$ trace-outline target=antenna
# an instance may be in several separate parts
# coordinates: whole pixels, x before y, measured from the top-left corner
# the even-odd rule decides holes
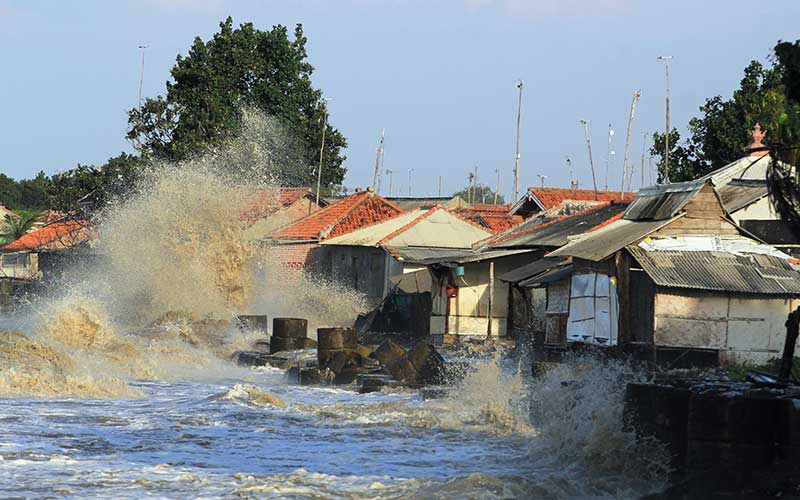
[[[516,151],[514,173],[514,196],[515,200],[519,198],[519,173],[520,151],[520,127],[521,115],[522,93],[524,86],[524,82],[520,79],[516,82],[516,86],[519,92],[516,126]]]
[[[669,75],[669,64],[673,57],[671,56],[658,56],[657,60],[665,63],[665,82],[666,86],[665,99],[665,133],[664,156],[664,182],[669,184],[669,145],[670,123],[670,98]]]
[[[376,192],[379,192],[380,172],[380,168],[383,155],[384,151],[384,139],[385,129],[382,129],[380,141],[377,149],[374,173],[373,179],[372,186],[376,188]]]
[[[495,206],[498,202],[498,199],[500,183],[500,171],[499,169],[495,169],[496,177],[496,187],[494,195],[494,202]]]
[[[547,177],[547,176],[539,174],[536,175],[539,177],[541,186],[543,189],[545,186],[545,180]]]
[[[394,171],[390,169],[386,169],[385,172],[389,177],[389,189],[388,196],[391,197],[393,193],[393,175]]]
[[[574,172],[572,165],[572,159],[568,154],[565,158],[566,162],[570,175],[570,185],[571,189],[577,189],[577,185],[575,181]]]
[[[582,126],[583,124],[585,135],[585,139],[587,143],[590,165],[592,176],[593,184],[593,188],[597,199],[597,189],[595,169],[594,167],[592,151],[590,137],[588,128],[589,120],[581,119],[580,122]]]
[[[612,150],[612,139],[614,135],[614,131],[611,124],[609,124],[608,129],[608,141],[606,162],[605,169],[605,179],[604,190],[608,190],[609,185],[608,182],[609,170],[612,156],[615,155],[615,151]]]
[[[620,197],[624,197],[626,179],[628,176],[627,167],[632,125],[634,117],[636,105],[641,95],[641,90],[636,90],[633,94],[630,112],[627,129],[623,161],[623,173]],[[631,178],[629,181],[629,185],[632,180],[633,169],[632,167]]]
[[[142,102],[142,94],[143,82],[145,63],[145,52],[149,45],[139,45],[138,47],[141,51],[141,66],[139,87],[138,98],[138,104],[141,108]]]
[[[643,140],[642,140],[641,163],[641,183],[640,187],[645,187],[645,159],[647,139],[647,133],[646,131],[642,133]]]

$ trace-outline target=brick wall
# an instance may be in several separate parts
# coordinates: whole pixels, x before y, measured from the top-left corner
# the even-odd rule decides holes
[[[271,263],[270,272],[278,274],[277,278],[286,283],[297,283],[301,280],[304,273],[309,272],[314,272],[316,269],[316,259],[315,250],[320,246],[315,243],[300,243],[296,244],[287,244],[271,246],[267,250],[267,260]]]

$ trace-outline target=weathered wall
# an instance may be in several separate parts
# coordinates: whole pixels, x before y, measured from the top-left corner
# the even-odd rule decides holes
[[[659,290],[655,300],[655,325],[654,338],[657,345],[662,346],[719,349],[722,353],[723,360],[761,362],[781,355],[785,335],[784,324],[787,314],[797,306],[799,302],[784,298],[731,296],[726,294],[704,294],[695,292]]]
[[[38,265],[38,254],[30,252],[15,252],[11,253],[0,254],[0,277],[16,278],[21,279],[30,279],[36,277],[39,270]]]
[[[780,218],[774,210],[768,197],[764,197],[756,202],[735,212],[731,213],[731,216],[737,223],[742,220],[775,220]]]
[[[547,284],[546,333],[546,344],[555,345],[562,345],[566,343],[566,332],[569,309],[570,291],[570,278],[560,280]]]
[[[392,259],[384,249],[373,247],[333,245],[322,245],[316,252],[318,272],[323,275],[339,283],[353,288],[366,295],[368,300],[373,303],[377,303],[381,301],[389,289],[388,263],[387,259]]]
[[[299,283],[305,272],[314,272],[316,269],[316,257],[314,252],[320,246],[315,243],[297,243],[295,244],[288,244],[268,246],[265,251],[267,260],[275,265],[270,267],[269,272],[277,275],[276,278],[288,284]]]

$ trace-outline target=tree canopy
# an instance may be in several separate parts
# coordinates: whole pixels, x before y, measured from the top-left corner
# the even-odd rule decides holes
[[[774,47],[771,67],[766,67],[757,61],[753,61],[746,67],[739,87],[728,100],[718,95],[707,99],[700,109],[701,116],[689,120],[689,137],[683,142],[676,128],[670,131],[670,154],[669,177],[671,181],[685,181],[700,177],[741,157],[745,149],[752,142],[751,132],[757,122],[767,133],[765,143],[795,144],[800,136],[800,41],[794,43],[780,42]],[[654,133],[651,154],[658,157],[659,178],[663,178],[664,133]]]
[[[312,86],[311,77],[313,68],[307,59],[306,40],[301,24],[296,26],[292,38],[286,26],[278,25],[267,31],[255,29],[252,23],[245,23],[234,29],[232,18],[228,18],[220,24],[220,30],[207,41],[197,37],[186,56],[179,55],[171,71],[172,81],[167,82],[166,95],[146,99],[141,106],[130,111],[128,138],[144,152],[168,160],[181,160],[204,151],[236,136],[242,126],[242,109],[255,108],[276,119],[292,142],[288,156],[300,156],[302,169],[293,161],[279,181],[290,185],[311,185],[315,183],[324,123],[326,123],[322,173],[322,186],[340,185],[344,175],[342,148],[346,147],[345,137],[328,122],[321,91]]]
[[[469,203],[474,204],[481,204],[486,203],[491,204],[495,204],[495,192],[488,186],[479,182],[476,186],[469,186],[453,194],[453,196],[459,196]],[[496,204],[504,204],[505,201],[502,195],[498,193]]]

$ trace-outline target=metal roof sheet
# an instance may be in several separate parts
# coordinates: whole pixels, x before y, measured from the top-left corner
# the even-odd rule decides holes
[[[610,219],[624,211],[627,205],[615,203],[594,208],[555,220],[547,224],[531,224],[525,223],[510,231],[505,232],[502,236],[489,243],[489,248],[540,247],[558,247],[569,243],[569,237],[584,233]]]
[[[544,257],[499,275],[496,277],[500,280],[508,282],[519,282],[531,278],[560,265],[569,259],[562,257]]]
[[[538,287],[544,284],[563,279],[572,275],[573,269],[572,264],[565,264],[567,265],[562,265],[533,277],[519,283],[519,286],[526,288],[533,288]]]
[[[384,248],[397,259],[409,263],[418,263],[422,264],[446,257],[461,258],[467,251],[463,249],[424,247],[394,247],[388,246]]]
[[[726,184],[735,179],[744,179],[765,181],[767,177],[767,173],[771,157],[768,155],[759,157],[745,156],[734,161],[714,171],[699,179],[703,181],[710,180],[717,186],[721,186]]]
[[[786,260],[774,256],[754,254],[740,255],[724,252],[702,251],[647,251],[637,246],[631,246],[627,249],[657,285],[665,287],[754,294],[785,295],[800,295],[800,272],[794,270]]]
[[[625,211],[624,220],[664,220],[672,218],[691,201],[704,185],[706,181],[692,181],[686,182],[665,184],[643,187]]]
[[[618,220],[577,239],[548,254],[548,256],[571,256],[599,262],[619,250],[641,239],[665,226],[678,217],[666,220],[644,221],[633,221],[624,219]]]
[[[765,180],[753,180],[735,179],[717,189],[725,209],[730,213],[741,209],[763,198],[768,195],[768,189]]]

